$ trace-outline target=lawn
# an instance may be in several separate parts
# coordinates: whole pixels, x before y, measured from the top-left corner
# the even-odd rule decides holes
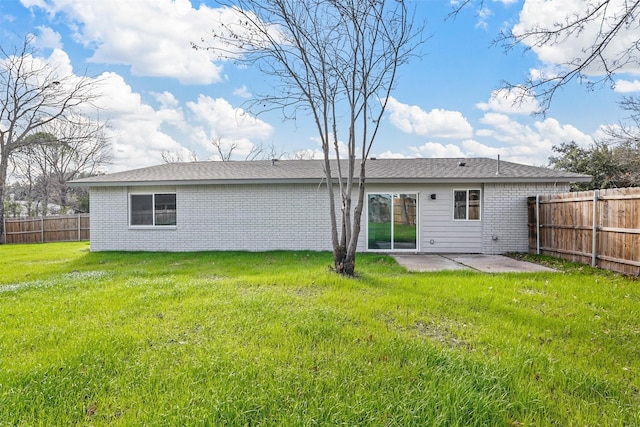
[[[357,279],[342,278],[330,272],[331,254],[307,252],[233,253],[89,253],[87,243],[0,246],[0,426],[107,425],[198,425],[235,425],[510,426],[563,426],[640,425],[640,283],[635,279],[559,262],[560,272],[492,275],[470,272],[408,273],[388,257],[375,254],[359,255]]]

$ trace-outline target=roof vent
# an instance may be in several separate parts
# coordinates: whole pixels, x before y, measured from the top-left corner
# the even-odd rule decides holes
[[[497,158],[496,173],[494,174],[499,175],[500,175],[500,155],[498,155]]]
[[[458,166],[462,167],[466,166],[466,162],[464,161],[459,161],[458,164]]]
[[[272,166],[275,166],[276,162],[280,159],[272,158],[271,161]]]

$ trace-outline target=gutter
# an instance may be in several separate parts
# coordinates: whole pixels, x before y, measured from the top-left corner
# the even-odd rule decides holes
[[[182,186],[205,185],[258,185],[281,184],[317,184],[325,179],[323,176],[316,178],[271,178],[263,179],[259,178],[247,179],[192,179],[188,180],[112,181],[71,181],[66,184],[72,187],[112,187],[135,186]],[[481,183],[485,184],[496,183],[517,183],[590,182],[592,178],[588,177],[516,177],[492,176],[488,177],[425,178],[366,178],[366,184],[438,184]]]

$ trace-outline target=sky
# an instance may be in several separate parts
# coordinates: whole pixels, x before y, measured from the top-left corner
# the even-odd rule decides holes
[[[114,172],[163,163],[162,152],[190,159],[193,152],[199,161],[220,159],[211,141],[219,141],[225,150],[234,145],[233,159],[243,160],[254,147],[291,158],[296,152],[322,159],[317,133],[309,118],[302,113],[294,120],[285,120],[278,110],[256,114],[246,108],[256,92],[275,82],[255,68],[215,59],[209,52],[191,49],[190,44],[208,38],[215,23],[233,18],[210,0],[0,0],[0,41],[5,48],[19,47],[27,34],[33,34],[38,56],[69,73],[89,76],[100,82],[100,119],[109,121],[108,136],[114,156],[106,170]],[[547,165],[553,146],[572,141],[586,147],[603,137],[603,127],[618,124],[627,114],[617,106],[623,95],[640,95],[640,69],[631,67],[615,77],[615,83],[590,90],[574,82],[559,90],[545,116],[531,114],[539,107],[534,98],[514,106],[513,94],[500,89],[504,81],[516,84],[559,63],[578,49],[580,39],[552,49],[506,49],[492,43],[502,30],[539,22],[551,22],[585,6],[582,0],[486,0],[481,4],[475,1],[454,19],[448,17],[455,3],[450,0],[413,0],[416,22],[425,23],[423,44],[418,57],[400,68],[397,85],[392,94],[371,154],[375,157],[490,157],[539,166]]]

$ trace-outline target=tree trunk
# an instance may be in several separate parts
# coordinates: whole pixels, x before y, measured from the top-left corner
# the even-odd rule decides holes
[[[355,275],[355,252],[351,254],[348,254],[346,249],[344,246],[340,246],[334,249],[334,266],[336,273],[351,277]]]
[[[358,195],[358,200],[354,210],[354,214],[353,219],[350,223],[351,232],[349,241],[346,242],[346,245],[334,246],[334,257],[335,271],[340,274],[347,276],[355,276],[356,257],[358,240],[361,229],[361,218],[364,205],[365,185],[365,160],[362,160],[360,167]]]
[[[8,160],[7,156],[3,156],[0,159],[0,244],[5,243],[5,232],[4,228],[5,222],[5,206],[4,202],[6,189],[6,184],[8,169]]]

